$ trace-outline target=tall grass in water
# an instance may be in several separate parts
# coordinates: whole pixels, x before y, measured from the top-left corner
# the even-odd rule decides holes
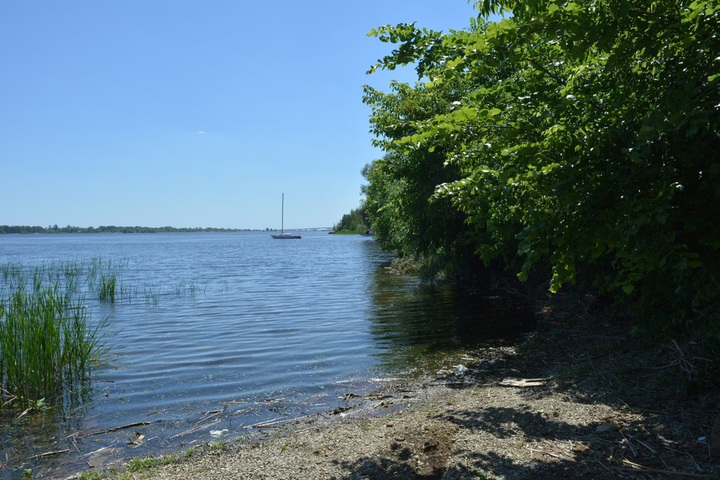
[[[116,287],[117,279],[115,275],[106,275],[102,274],[100,278],[98,289],[99,299],[104,301],[115,302],[115,291]]]
[[[69,390],[75,390],[89,375],[92,362],[104,353],[103,332],[107,319],[91,323],[88,310],[83,304],[85,299],[77,290],[77,271],[60,272],[56,265],[31,269],[0,267],[0,273],[4,281],[0,285],[0,408],[7,401],[24,408],[37,404],[43,398],[51,401]],[[11,271],[6,277],[4,271]]]

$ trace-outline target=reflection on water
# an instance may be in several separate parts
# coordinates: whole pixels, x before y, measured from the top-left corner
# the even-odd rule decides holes
[[[369,312],[370,330],[376,337],[376,343],[383,347],[375,355],[379,357],[384,368],[390,370],[408,371],[419,368],[423,371],[433,368],[433,363],[451,353],[465,348],[512,343],[532,327],[533,319],[531,311],[520,305],[509,303],[506,299],[485,296],[480,291],[463,289],[450,285],[436,285],[424,284],[413,278],[391,275],[378,270],[368,292],[375,307]]]
[[[62,407],[18,417],[20,411],[0,411],[3,435],[0,439],[0,479],[19,478],[24,469],[33,468],[35,478],[56,476],[89,466],[99,466],[122,456],[170,453],[204,441],[237,439],[248,434],[247,426],[330,410],[342,404],[343,394],[366,392],[374,388],[373,378],[403,374],[433,367],[435,361],[456,350],[481,344],[511,341],[530,324],[528,314],[501,301],[484,298],[481,292],[461,291],[449,286],[425,286],[415,278],[390,274],[385,268],[391,258],[367,237],[328,235],[324,232],[303,232],[302,242],[276,242],[266,233],[219,234],[85,235],[0,236],[0,262],[36,264],[53,260],[124,259],[120,282],[124,293],[112,304],[87,300],[95,316],[109,318],[113,335],[111,353],[105,365],[97,369],[91,382]],[[35,455],[68,450],[64,453],[31,459]],[[117,429],[138,422],[153,422],[142,426]],[[136,442],[135,430],[144,434],[143,442]],[[209,435],[211,431],[225,431],[220,438]]]

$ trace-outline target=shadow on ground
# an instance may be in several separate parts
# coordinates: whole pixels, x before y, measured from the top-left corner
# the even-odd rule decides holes
[[[471,366],[471,374],[435,378],[431,382],[444,383],[458,393],[467,395],[483,388],[502,396],[498,380],[505,377],[548,378],[547,384],[536,388],[508,389],[507,407],[500,398],[491,403],[475,402],[472,407],[450,405],[428,415],[426,422],[395,432],[396,438],[387,451],[341,465],[349,472],[344,479],[491,479],[575,478],[612,479],[624,477],[649,479],[680,478],[720,478],[719,459],[710,455],[713,418],[720,414],[720,398],[714,390],[700,390],[692,394],[682,393],[676,382],[682,380],[682,372],[673,372],[671,367],[682,364],[676,357],[684,352],[661,345],[645,345],[640,348],[633,344],[628,326],[596,321],[592,324],[549,319],[540,331],[514,355],[505,350],[477,352],[478,362]]]

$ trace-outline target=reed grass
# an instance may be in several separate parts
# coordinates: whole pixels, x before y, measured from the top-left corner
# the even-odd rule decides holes
[[[23,288],[17,290],[0,303],[0,376],[3,390],[18,399],[20,406],[24,408],[45,398],[51,399],[62,394],[65,388],[74,388],[88,377],[91,362],[99,357],[104,350],[101,341],[105,320],[90,326],[88,310],[78,301],[70,301],[59,288],[50,287],[31,292]]]
[[[145,303],[150,305],[157,306],[158,304],[158,293],[155,289],[155,285],[145,285],[144,288]]]
[[[157,306],[162,292],[161,285],[146,285],[139,291],[138,286],[126,286],[121,283],[119,272],[129,264],[127,260],[106,260],[94,258],[89,261],[55,261],[39,265],[24,265],[20,263],[0,263],[0,409],[9,406],[27,408],[39,405],[44,398],[47,405],[60,405],[76,392],[82,391],[83,382],[89,377],[93,365],[107,351],[106,342],[108,318],[98,320],[91,318],[91,311],[86,305],[86,300],[112,303],[144,296],[145,304]],[[195,280],[188,282],[184,280],[174,287],[176,296],[196,295],[202,288]]]
[[[184,281],[181,281],[180,283],[174,286],[174,290],[176,295],[179,296],[185,294],[187,290],[187,287]]]
[[[102,301],[107,301],[111,302],[111,303],[115,301],[115,294],[117,279],[116,275],[101,275],[98,289],[99,295],[99,299]]]
[[[24,408],[61,398],[65,392],[75,390],[89,377],[91,366],[106,350],[104,339],[107,318],[91,322],[89,309],[85,305],[85,296],[81,293],[82,275],[89,272],[84,264],[67,262],[31,267],[14,264],[0,265],[0,409],[9,403]],[[99,274],[100,296],[114,302],[116,275],[103,275],[99,269],[90,275],[95,279]],[[89,284],[90,276],[83,280]]]

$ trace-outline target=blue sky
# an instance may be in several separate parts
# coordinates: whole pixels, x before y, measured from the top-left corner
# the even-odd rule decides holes
[[[265,1],[103,0],[52,2],[9,0],[0,3],[0,225],[80,226],[121,225],[244,228],[280,228],[280,194],[285,192],[285,228],[331,226],[360,203],[361,167],[383,154],[371,146],[368,121],[369,109],[361,102],[363,83],[386,90],[390,79],[414,82],[413,69],[364,75],[368,68],[393,47],[365,34],[378,25],[417,21],[418,25],[436,30],[464,29],[475,12],[465,0],[345,0]]]

